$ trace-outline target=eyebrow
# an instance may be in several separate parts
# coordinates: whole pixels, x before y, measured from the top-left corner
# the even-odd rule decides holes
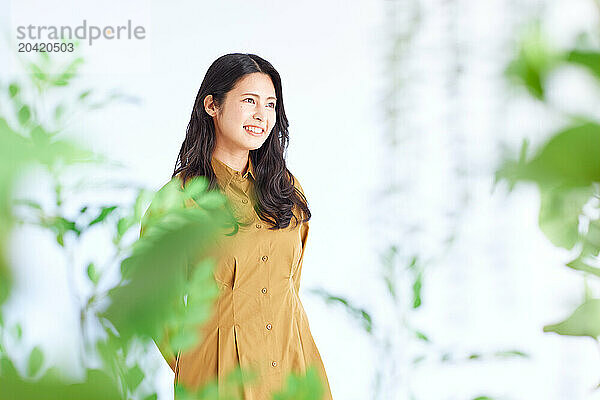
[[[243,93],[242,96],[245,95],[251,95],[256,97],[260,97],[260,96],[254,93]],[[277,100],[276,97],[270,96],[266,98],[268,99],[272,99]]]

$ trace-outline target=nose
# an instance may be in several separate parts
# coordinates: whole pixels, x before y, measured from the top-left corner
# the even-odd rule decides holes
[[[264,116],[263,116],[261,111],[256,111],[254,115],[254,118],[257,119],[262,122],[263,120],[264,122]]]

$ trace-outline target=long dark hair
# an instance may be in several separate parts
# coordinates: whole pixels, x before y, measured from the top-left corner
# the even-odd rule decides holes
[[[248,74],[259,72],[269,75],[276,91],[276,122],[269,136],[260,148],[250,151],[250,157],[252,161],[256,178],[254,194],[255,198],[255,210],[260,219],[273,225],[270,229],[280,229],[288,227],[292,217],[299,222],[294,211],[295,207],[303,213],[302,222],[310,220],[311,215],[305,196],[294,185],[294,177],[287,168],[284,156],[289,142],[288,122],[285,112],[280,75],[269,62],[254,54],[234,53],[224,55],[215,60],[209,68],[198,91],[186,132],[175,166],[172,178],[179,175],[183,185],[191,178],[204,175],[209,181],[209,191],[218,188],[217,179],[211,164],[211,160],[215,144],[215,129],[213,119],[204,109],[204,98],[208,95],[212,95],[216,106],[220,107],[224,104],[225,96],[241,78]]]

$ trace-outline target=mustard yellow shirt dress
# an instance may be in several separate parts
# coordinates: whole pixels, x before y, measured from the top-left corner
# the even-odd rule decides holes
[[[299,296],[300,281],[309,225],[306,221],[295,226],[295,218],[286,229],[268,230],[270,224],[260,219],[254,210],[251,193],[254,189],[255,175],[251,159],[244,175],[212,156],[211,162],[219,186],[230,201],[237,219],[243,223],[235,235],[219,237],[217,249],[213,255],[217,263],[214,270],[214,277],[219,287],[219,295],[211,318],[199,326],[201,341],[194,347],[182,353],[169,355],[167,361],[175,374],[175,383],[180,383],[189,388],[195,389],[216,378],[220,390],[228,373],[238,365],[243,369],[251,369],[256,372],[257,381],[242,386],[243,400],[268,400],[274,392],[284,388],[286,375],[292,371],[303,374],[310,365],[317,368],[324,390],[323,400],[332,400],[328,379],[322,360],[310,330],[308,319]],[[295,186],[303,193],[302,187],[294,176]]]

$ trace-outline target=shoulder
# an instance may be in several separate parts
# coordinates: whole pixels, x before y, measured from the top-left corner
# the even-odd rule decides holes
[[[178,175],[163,183],[153,194],[148,211],[150,211],[154,208],[162,208],[165,206],[171,206],[177,201],[178,197],[178,192],[183,192],[184,188],[181,179],[179,175]]]

